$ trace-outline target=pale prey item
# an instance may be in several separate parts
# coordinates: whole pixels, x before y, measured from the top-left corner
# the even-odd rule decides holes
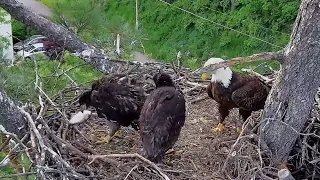
[[[69,124],[79,124],[87,120],[88,118],[89,120],[89,118],[92,113],[92,112],[88,110],[84,110],[83,112],[81,111],[80,110],[77,114],[73,115],[69,122]]]

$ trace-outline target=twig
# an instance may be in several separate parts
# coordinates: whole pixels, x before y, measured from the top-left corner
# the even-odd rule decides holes
[[[140,155],[136,153],[133,154],[117,154],[101,155],[92,155],[88,157],[92,159],[92,161],[88,163],[90,164],[93,163],[96,159],[113,158],[137,158],[148,164],[154,168],[165,180],[170,180],[168,176],[162,172],[160,168],[155,164],[149,160]]]
[[[252,74],[256,76],[266,83],[267,84],[272,84],[275,79],[271,79],[260,74],[256,72],[251,69],[242,68],[241,70]]]
[[[38,162],[40,165],[44,165],[45,161],[45,153],[44,148],[45,146],[42,138],[33,120],[32,119],[31,115],[25,111],[21,108],[18,107],[20,111],[27,119],[31,128],[37,139],[40,147],[40,161]]]
[[[56,162],[60,163],[59,162],[63,164],[65,167],[66,168],[70,171],[71,171],[75,178],[81,178],[79,177],[83,178],[84,177],[80,174],[74,171],[72,167],[71,167],[69,163],[68,163],[64,160],[55,152],[51,149],[46,146],[44,146],[45,150],[49,152],[56,161]]]
[[[124,179],[125,180],[129,177],[133,170],[135,170],[138,166],[138,164],[136,164],[129,172]]]
[[[198,98],[191,101],[190,102],[191,104],[204,100],[210,98],[208,96],[205,96]]]
[[[227,166],[228,161],[230,157],[230,156],[234,156],[232,154],[234,153],[234,149],[237,144],[238,144],[240,140],[246,137],[250,137],[250,135],[244,136],[243,135],[244,132],[249,123],[250,119],[249,118],[243,123],[242,128],[242,130],[237,139],[236,142],[232,145],[228,155],[226,159],[222,169],[224,170],[222,171],[225,171]]]
[[[185,84],[197,87],[205,88],[208,86],[201,84],[188,81],[186,81]]]

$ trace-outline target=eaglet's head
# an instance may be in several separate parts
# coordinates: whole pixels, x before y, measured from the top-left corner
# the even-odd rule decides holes
[[[174,83],[171,78],[170,75],[167,74],[163,72],[160,72],[156,74],[153,77],[153,81],[154,81],[157,88],[160,87],[166,86],[170,86],[174,87]]]
[[[90,106],[91,102],[90,95],[91,97],[91,91],[87,91],[85,92],[79,97],[79,101],[78,102],[81,107],[83,105]]]

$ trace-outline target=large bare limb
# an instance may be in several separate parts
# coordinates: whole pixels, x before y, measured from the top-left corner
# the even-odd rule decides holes
[[[247,62],[253,62],[261,60],[277,60],[281,62],[283,62],[285,58],[284,51],[285,50],[279,50],[281,51],[273,52],[264,52],[244,57],[240,57],[232,58],[230,60],[222,62],[215,64],[210,65],[206,67],[204,67],[197,71],[197,73],[200,73],[208,71],[217,69],[223,67],[228,66],[232,66],[240,64]]]
[[[0,123],[6,130],[7,131],[16,134],[21,139],[27,131],[25,129],[27,125],[27,122],[25,118],[20,112],[16,105],[13,102],[1,88],[0,91]]]
[[[108,73],[116,71],[121,66],[126,62],[111,61],[102,50],[95,47],[87,44],[82,41],[73,33],[67,30],[66,28],[52,22],[27,8],[22,4],[14,0],[0,0],[0,6],[8,12],[11,16],[27,25],[36,29],[53,41],[67,50],[74,53],[81,58],[93,66],[99,71]]]

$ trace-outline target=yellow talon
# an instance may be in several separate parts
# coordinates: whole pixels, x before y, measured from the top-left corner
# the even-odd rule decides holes
[[[124,136],[119,132],[121,131],[118,131],[112,136],[116,137],[120,137],[120,138]]]
[[[242,130],[243,129],[238,127],[236,130],[238,134],[240,134]]]
[[[107,135],[109,136],[107,136],[103,138],[102,139],[102,140],[97,142],[97,144],[105,143],[108,144],[111,140],[111,136]]]
[[[213,133],[218,132],[220,132],[224,130],[224,127],[222,123],[219,123],[217,127],[213,129],[212,130]]]
[[[205,80],[208,79],[208,74],[207,73],[203,73],[201,78],[203,79],[201,80]]]
[[[109,135],[105,137],[102,139],[102,142],[104,142],[108,144],[111,140],[111,137]]]

